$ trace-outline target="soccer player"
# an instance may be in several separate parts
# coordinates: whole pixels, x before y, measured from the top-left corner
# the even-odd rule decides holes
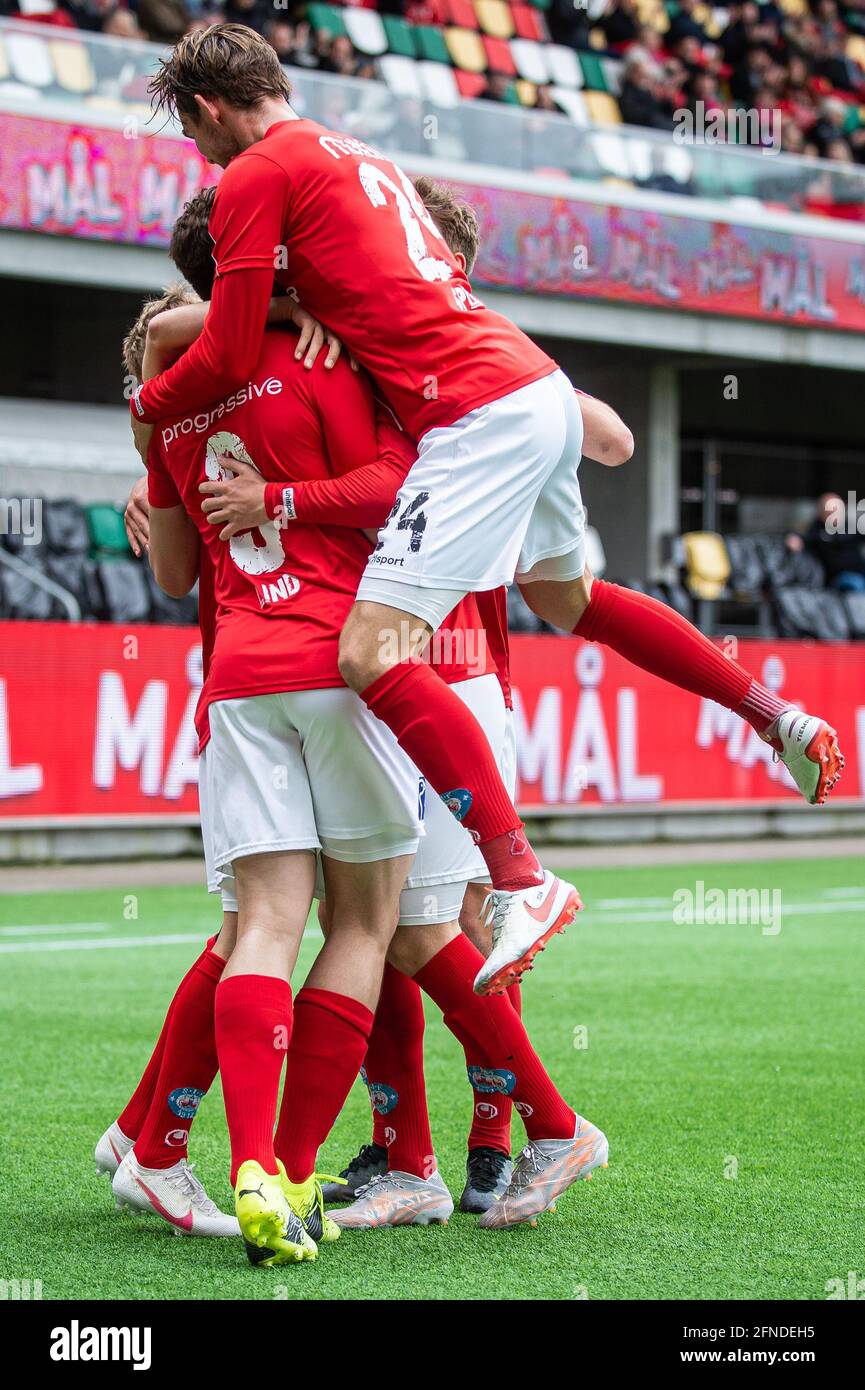
[[[288,105],[289,83],[269,45],[243,26],[219,25],[183,37],[151,84],[159,105],[173,111],[205,157],[226,167],[211,220],[218,279],[204,332],[180,362],[134,395],[132,413],[142,423],[200,404],[243,383],[258,357],[274,267],[308,309],[346,340],[381,387],[402,423],[422,446],[368,565],[341,640],[340,670],[376,716],[383,720],[478,843],[492,879],[491,912],[494,947],[476,986],[485,991],[520,978],[544,944],[574,916],[580,902],[571,886],[540,869],[477,720],[419,655],[430,636],[465,593],[489,590],[517,576],[534,584],[533,603],[557,624],[571,630],[582,620],[590,595],[582,550],[577,472],[583,432],[580,411],[570,384],[546,353],[477,298],[403,172],[369,146],[300,118]],[[816,769],[815,800],[826,793],[841,765],[834,730],[812,717],[767,709],[759,691],[757,715],[795,774],[804,759]],[[644,615],[610,592],[597,608],[590,636],[621,628],[645,630]],[[742,711],[750,712],[751,688],[738,691]],[[392,633],[406,634],[399,643],[381,641]]]

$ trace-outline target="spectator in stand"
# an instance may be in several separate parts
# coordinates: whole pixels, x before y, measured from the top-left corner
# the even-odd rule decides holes
[[[815,518],[803,533],[791,533],[786,538],[787,547],[796,553],[806,549],[818,558],[823,568],[826,583],[831,587],[843,591],[865,591],[865,549],[862,536],[856,531],[856,517],[849,517],[843,499],[835,493],[819,497]]]
[[[134,13],[129,9],[118,7],[113,9],[105,16],[102,26],[102,32],[109,36],[129,41],[142,41],[145,36]]]
[[[694,39],[701,45],[708,43],[708,36],[702,24],[694,18],[693,13],[697,5],[697,0],[678,0],[677,12],[671,21],[667,36],[668,47],[674,47],[682,38],[689,37]]]
[[[619,101],[623,121],[627,124],[671,131],[673,127],[673,111],[667,94],[664,90],[660,71],[651,63],[646,54],[639,53],[626,59],[624,76]]]
[[[551,6],[547,13],[547,24],[554,42],[576,49],[590,49],[589,34],[593,22],[589,20],[587,10],[574,4],[574,0],[552,0]]]
[[[610,6],[597,22],[597,26],[602,30],[608,45],[614,51],[620,51],[638,40],[641,28],[635,0],[611,0]]]

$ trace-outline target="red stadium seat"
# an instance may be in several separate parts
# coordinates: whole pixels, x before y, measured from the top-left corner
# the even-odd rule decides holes
[[[446,22],[451,25],[463,28],[476,30],[479,26],[477,17],[472,0],[442,0],[442,6],[446,16]]]
[[[472,99],[479,97],[486,87],[486,77],[481,73],[476,73],[457,68],[455,74],[457,86],[462,97]]]
[[[549,37],[542,14],[527,3],[513,3],[511,8],[516,34],[521,38],[530,39],[539,42],[547,42]]]
[[[487,56],[490,71],[516,77],[517,70],[513,55],[507,40],[502,38],[495,38],[488,35],[483,35],[482,40]]]

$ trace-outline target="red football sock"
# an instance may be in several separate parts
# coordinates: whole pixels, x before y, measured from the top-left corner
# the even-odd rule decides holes
[[[181,982],[168,1009],[157,1043],[145,1070],[132,1096],[118,1118],[117,1123],[123,1134],[129,1139],[136,1140],[144,1124],[154,1096],[161,1066],[170,1021],[176,1002],[182,995],[187,982],[194,976],[200,965],[212,951],[217,938],[214,936],[208,940],[204,952],[193,964]]]
[[[522,832],[522,825],[505,788],[491,748],[480,724],[458,695],[423,660],[411,659],[398,664],[375,680],[361,695],[371,712],[388,725],[407,754],[477,842],[487,864],[494,887],[511,890],[537,885],[541,876],[540,866]]]
[[[248,974],[223,979],[215,992],[215,1035],[231,1149],[231,1184],[235,1185],[238,1166],[244,1161],[255,1160],[270,1174],[277,1174],[273,1137],[281,1070],[292,1026],[292,995],[289,983],[277,977]]]
[[[559,1094],[530,1043],[525,1028],[507,996],[475,996],[472,985],[484,958],[464,935],[455,938],[416,974],[415,980],[443,1011],[445,1024],[464,1046],[472,1083],[495,1101],[497,1097],[510,1096],[520,1109],[529,1138],[538,1139],[573,1137],[577,1117]]]
[[[426,1098],[423,1060],[424,1014],[420,989],[414,980],[386,964],[377,1008],[364,1064],[364,1070],[374,1116],[373,1141],[387,1148],[389,1169],[427,1177],[435,1167]]]
[[[789,705],[757,682],[745,668],[725,656],[719,648],[677,612],[654,598],[596,578],[592,585],[590,602],[574,630],[575,635],[605,644],[645,670],[703,698],[708,698],[734,711],[762,734]]]
[[[511,1129],[513,1104],[509,1096],[493,1097],[474,1088],[473,1118],[467,1145],[469,1150],[482,1147],[497,1149],[509,1155],[512,1151]],[[519,982],[509,986],[505,992],[517,1014],[521,1018],[521,992]],[[469,1063],[467,1054],[467,1065],[470,1069],[477,1064]]]
[[[321,989],[304,987],[295,1000],[295,1024],[287,1058],[286,1077],[275,1140],[275,1153],[284,1164],[290,1182],[303,1182],[313,1173],[319,1148],[329,1134],[342,1107],[366,1053],[373,1024],[373,1013],[360,1002],[348,996]]]
[[[164,1051],[149,1112],[134,1146],[135,1156],[139,1163],[148,1168],[168,1168],[187,1155],[188,1134],[201,1100],[209,1089],[218,1070],[214,1028],[214,998],[226,961],[208,949],[185,978],[177,992],[164,1031]]]

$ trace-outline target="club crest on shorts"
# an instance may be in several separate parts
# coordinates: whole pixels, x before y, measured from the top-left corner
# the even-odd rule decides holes
[[[168,1097],[168,1105],[171,1111],[180,1118],[190,1119],[195,1116],[205,1092],[199,1089],[191,1087],[180,1087],[172,1091]]]
[[[511,1070],[496,1068],[487,1068],[475,1065],[467,1066],[467,1076],[472,1087],[475,1091],[508,1095],[512,1092],[516,1084],[516,1076]]]
[[[441,795],[441,799],[449,810],[458,821],[462,821],[468,813],[472,805],[473,798],[471,792],[465,788],[457,788]]]

